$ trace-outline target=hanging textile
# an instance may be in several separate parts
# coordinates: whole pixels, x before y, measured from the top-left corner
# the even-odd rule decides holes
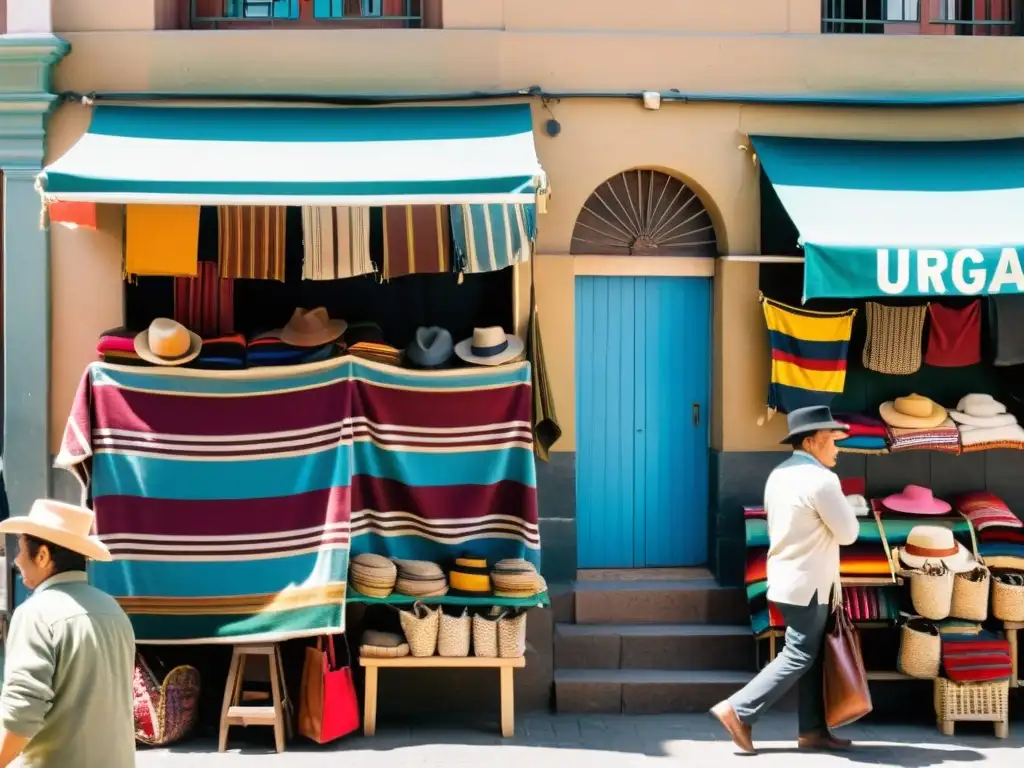
[[[845,385],[848,350],[856,309],[839,312],[815,312],[796,308],[771,300],[761,294],[760,299],[768,328],[771,351],[771,380],[768,396],[768,407],[783,413],[788,413],[798,408],[816,405],[828,405],[836,395],[842,393]]]
[[[68,226],[84,228],[95,230],[98,228],[98,217],[97,204],[89,202],[73,202],[53,201],[48,204],[47,213],[50,224],[63,224]]]
[[[982,325],[980,300],[974,300],[965,307],[957,309],[935,304],[929,305],[928,310],[930,321],[928,342],[925,357],[925,364],[937,367],[964,367],[978,364],[981,360],[981,333]]]
[[[866,301],[867,334],[862,357],[863,367],[880,373],[894,375],[909,375],[919,370],[922,363],[921,347],[927,305],[903,307],[894,307]]]
[[[1024,364],[1024,295],[997,295],[989,297],[990,333],[995,354],[993,366],[1010,366]]]
[[[219,260],[221,278],[285,280],[285,256],[286,208],[278,206],[219,206],[218,210]]]
[[[337,280],[372,273],[374,269],[370,253],[370,213],[367,207],[302,206],[302,214],[304,254],[302,280]]]
[[[204,337],[218,336],[234,333],[234,280],[219,278],[217,264],[211,261],[201,261],[198,266],[198,275],[193,278],[176,278],[174,285],[174,319],[186,327]]]
[[[561,438],[562,432],[558,421],[544,354],[531,261],[531,309],[527,339],[527,358],[531,366],[533,406],[532,411],[532,425],[534,437],[534,451],[537,458],[548,462],[550,447]]]
[[[411,274],[445,273],[451,271],[451,259],[449,235],[449,211],[446,205],[408,205],[404,206],[387,206],[383,208],[383,279],[387,280]]]
[[[130,204],[125,207],[125,251],[124,274],[128,276],[196,276],[198,267],[198,248],[200,207],[196,206],[181,206]]]
[[[495,271],[530,259],[535,231],[535,214],[533,205],[503,204],[465,204],[451,206],[451,223],[455,249],[455,271],[477,273]]]

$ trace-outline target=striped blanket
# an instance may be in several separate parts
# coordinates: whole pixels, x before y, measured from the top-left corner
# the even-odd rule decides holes
[[[489,559],[524,557],[539,565],[535,467],[530,423],[531,373],[527,362],[488,370],[411,372],[348,357],[308,365],[236,372],[136,368],[95,363],[86,370],[73,406],[56,465],[73,471],[92,500],[98,534],[111,550],[115,562],[90,564],[91,582],[118,598],[132,619],[138,641],[184,643],[280,640],[342,630],[349,550],[445,563],[465,551]]]

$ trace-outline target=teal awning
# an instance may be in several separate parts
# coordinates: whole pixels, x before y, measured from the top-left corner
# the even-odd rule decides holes
[[[953,142],[886,142],[754,136],[750,137],[764,171],[798,231],[805,258],[804,298],[847,298],[889,296],[926,296],[1024,293],[1024,271],[1020,260],[1024,249],[1024,138]]]
[[[51,200],[118,203],[328,205],[372,205],[430,203],[532,203],[543,176],[534,145],[530,106],[525,104],[447,107],[305,108],[96,106],[89,130],[64,156],[45,168],[38,181],[42,195]]]

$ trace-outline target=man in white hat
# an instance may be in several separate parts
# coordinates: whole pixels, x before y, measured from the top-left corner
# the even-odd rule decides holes
[[[21,754],[25,768],[130,768],[135,766],[133,695],[135,640],[130,620],[112,597],[87,584],[86,560],[111,561],[108,549],[91,533],[94,517],[89,509],[49,500],[37,500],[28,515],[0,521],[0,534],[19,534],[19,549],[15,564],[32,595],[14,612],[7,640],[3,687],[0,698],[0,768],[7,767]]]
[[[838,476],[830,470],[837,464],[836,439],[846,436],[848,426],[834,420],[827,406],[814,406],[793,410],[788,417],[789,435],[781,442],[792,446],[795,453],[771,472],[766,484],[764,501],[768,524],[767,599],[778,607],[786,624],[785,647],[746,687],[711,709],[741,751],[755,753],[750,731],[754,722],[792,687],[798,684],[798,748],[830,751],[851,746],[849,741],[835,737],[829,730],[825,719],[821,657],[827,623],[835,600],[840,597],[839,570],[839,547],[856,541],[860,528],[854,510],[844,496]]]

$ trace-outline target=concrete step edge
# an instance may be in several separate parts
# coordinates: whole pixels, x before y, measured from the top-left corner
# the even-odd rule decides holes
[[[678,638],[695,637],[744,637],[755,638],[749,625],[735,624],[673,623],[666,624],[618,623],[558,623],[555,628],[556,634],[565,637],[594,637],[601,636]]]
[[[710,684],[733,685],[744,685],[754,677],[754,673],[734,670],[679,670],[657,669],[561,669],[553,671],[555,685],[591,684],[648,685],[706,685]]]

